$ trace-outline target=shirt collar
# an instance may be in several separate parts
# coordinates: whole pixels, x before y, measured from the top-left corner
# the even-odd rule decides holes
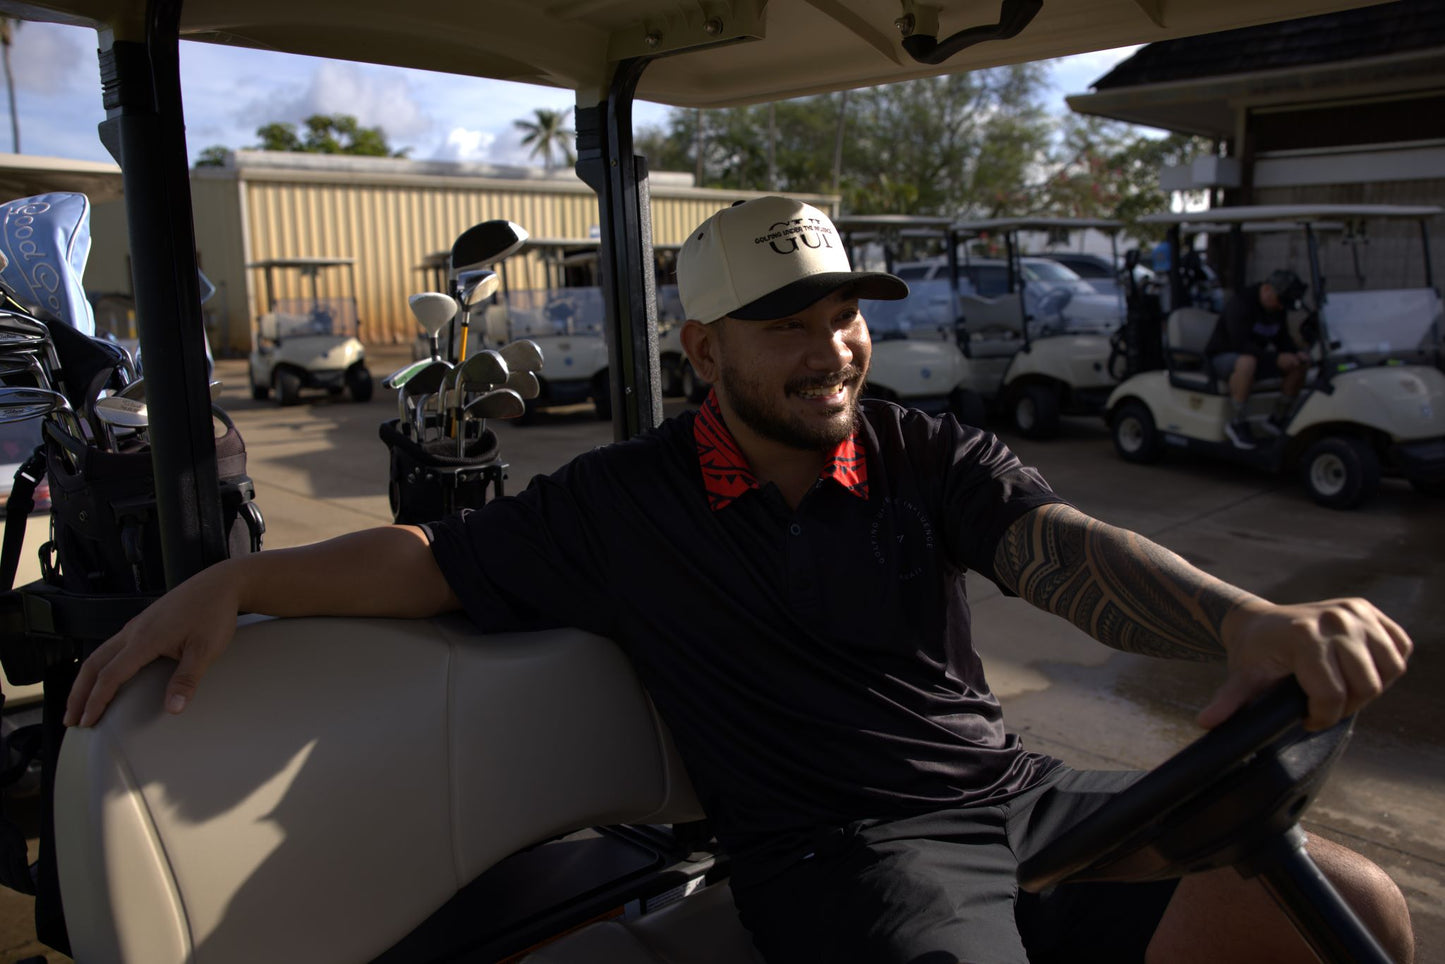
[[[724,420],[714,391],[710,391],[694,422],[694,438],[705,488],[711,508],[716,511],[726,507],[750,490],[762,488]],[[856,496],[866,500],[868,496],[866,456],[857,432],[836,447],[819,475],[820,480],[831,479]]]

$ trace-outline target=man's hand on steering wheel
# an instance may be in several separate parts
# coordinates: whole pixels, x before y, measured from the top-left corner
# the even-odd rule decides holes
[[[1404,672],[1414,644],[1401,627],[1363,598],[1344,598],[1304,604],[1276,605],[1256,599],[1241,605],[1224,622],[1223,642],[1227,651],[1228,678],[1197,718],[1202,727],[1213,728],[1275,681],[1293,674],[1309,698],[1308,730],[1326,729],[1379,695]]]

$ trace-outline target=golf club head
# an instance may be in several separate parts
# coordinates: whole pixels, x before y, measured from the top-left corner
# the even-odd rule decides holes
[[[96,400],[93,404],[92,411],[99,420],[108,426],[135,429],[148,428],[148,407],[144,401],[120,396],[107,396]]]
[[[411,295],[407,301],[412,313],[429,337],[433,337],[456,315],[459,308],[457,301],[450,295],[437,292],[426,292]]]
[[[22,350],[50,344],[50,334],[48,329],[42,322],[11,312],[0,312],[0,351]]]
[[[517,371],[513,370],[502,387],[515,391],[524,399],[534,399],[540,395],[540,382],[534,373],[530,371]]]
[[[476,305],[492,297],[500,287],[500,277],[494,271],[485,270],[473,274],[469,274],[465,280],[459,279],[460,286],[460,299],[463,306],[469,311]]]
[[[394,386],[406,395],[414,397],[420,394],[438,391],[454,370],[449,363],[439,360],[427,360],[404,381]]]
[[[144,376],[139,376],[114,393],[114,397],[121,397],[141,401],[146,400],[146,381]],[[219,399],[223,386],[223,382],[216,380],[211,380],[208,384],[209,397],[213,401]]]
[[[522,417],[526,410],[525,402],[520,394],[509,388],[499,388],[482,394],[467,405],[463,411],[463,419],[502,419]]]
[[[521,371],[534,372],[541,371],[543,367],[543,354],[541,349],[534,341],[527,339],[520,339],[503,346],[497,350],[507,364],[510,371]]]
[[[453,384],[468,391],[482,391],[505,383],[510,373],[509,365],[496,350],[487,349],[470,356],[458,366]]]
[[[62,394],[49,389],[36,387],[6,386],[0,388],[0,423],[12,423],[43,416],[58,411],[70,411],[70,405]]]
[[[414,361],[390,373],[381,379],[381,385],[384,389],[395,390],[403,387],[419,372],[435,362],[437,360],[428,358]]]
[[[529,237],[526,229],[503,218],[482,222],[464,231],[455,241],[451,250],[451,275],[454,280],[467,271],[488,267],[504,259],[519,250]]]

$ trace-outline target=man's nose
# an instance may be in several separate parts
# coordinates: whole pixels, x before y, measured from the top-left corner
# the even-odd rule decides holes
[[[848,343],[846,330],[830,328],[828,331],[819,333],[813,340],[808,357],[809,366],[817,370],[830,372],[837,371],[851,364],[853,357],[853,352]]]

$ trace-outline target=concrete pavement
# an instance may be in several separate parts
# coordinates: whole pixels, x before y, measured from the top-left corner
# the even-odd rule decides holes
[[[1346,514],[1316,507],[1295,480],[1179,457],[1155,466],[1126,465],[1115,456],[1102,422],[1068,419],[1064,438],[1037,444],[1004,433],[1008,442],[1080,508],[1108,522],[1134,529],[1226,580],[1281,603],[1354,594],[1372,599],[1409,631],[1418,645],[1409,675],[1361,715],[1354,740],[1306,821],[1309,828],[1368,853],[1401,884],[1413,909],[1421,961],[1445,959],[1445,731],[1438,706],[1445,673],[1445,505],[1388,480],[1372,504]],[[1004,596],[988,582],[969,577],[980,651],[1009,723],[1029,745],[1077,765],[1150,767],[1199,734],[1192,721],[1220,677],[1219,668],[1134,657],[1104,648],[1061,621]],[[375,427],[396,412],[393,395],[382,390],[365,406],[316,394],[292,409],[249,399],[243,362],[222,360],[217,374],[226,384],[222,399],[247,440],[249,467],[267,523],[266,548],[292,546],[391,520],[386,494],[387,454]],[[502,457],[510,463],[508,491],[613,436],[611,427],[582,408],[545,414],[532,426],[499,425]],[[28,899],[0,894],[0,961],[23,958]],[[377,378],[410,359],[404,349],[372,349],[371,367]]]

